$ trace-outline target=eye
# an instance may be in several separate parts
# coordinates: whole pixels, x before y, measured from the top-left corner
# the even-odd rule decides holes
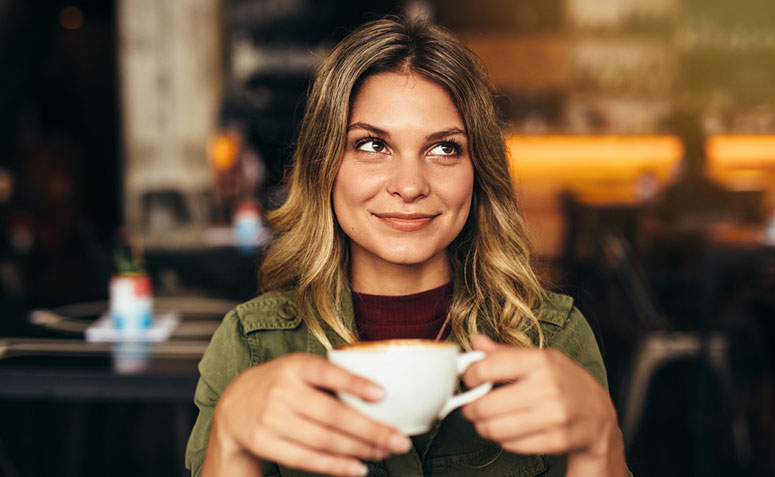
[[[355,143],[355,149],[366,152],[377,153],[381,153],[386,151],[386,146],[384,142],[378,139],[372,138],[366,138]]]
[[[460,153],[461,147],[457,144],[450,141],[440,143],[433,147],[429,153],[430,155],[439,156],[452,156],[456,155]]]

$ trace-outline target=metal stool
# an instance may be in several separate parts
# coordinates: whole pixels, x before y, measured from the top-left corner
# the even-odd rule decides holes
[[[656,372],[665,364],[688,358],[702,359],[703,344],[699,333],[687,332],[650,332],[641,342],[634,358],[632,378],[627,394],[624,416],[622,420],[622,429],[626,444],[632,442],[641,422],[651,381]],[[729,356],[729,341],[724,333],[714,332],[707,335],[707,362],[719,380],[724,398],[730,403],[734,403],[734,383]],[[746,462],[751,456],[751,447],[748,436],[748,427],[745,417],[736,411],[732,424],[733,439],[737,457]]]

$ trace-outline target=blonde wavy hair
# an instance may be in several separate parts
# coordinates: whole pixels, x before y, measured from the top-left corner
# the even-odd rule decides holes
[[[311,87],[293,158],[288,199],[281,207],[266,215],[276,237],[267,251],[259,272],[259,284],[263,291],[292,286],[297,289],[297,309],[312,333],[327,348],[332,347],[323,328],[328,327],[348,342],[357,341],[356,336],[342,319],[339,312],[342,301],[349,291],[349,241],[336,220],[331,201],[332,189],[344,150],[350,105],[364,79],[382,72],[412,72],[439,84],[448,91],[465,124],[474,170],[474,190],[470,214],[462,231],[447,249],[454,282],[454,292],[449,313],[450,330],[466,348],[470,347],[470,337],[483,332],[501,342],[522,346],[543,345],[543,336],[534,311],[543,299],[543,290],[531,266],[531,253],[508,165],[506,147],[493,105],[493,96],[478,58],[447,31],[422,20],[391,16],[364,24],[342,40],[319,66]]]

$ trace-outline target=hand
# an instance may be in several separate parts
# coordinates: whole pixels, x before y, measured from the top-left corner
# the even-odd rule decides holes
[[[352,374],[320,357],[298,353],[285,356],[246,370],[227,387],[216,405],[203,474],[222,475],[225,468],[236,469],[244,475],[255,474],[258,467],[256,458],[266,458],[282,465],[312,472],[346,476],[366,475],[366,467],[357,459],[382,460],[390,453],[406,453],[409,449],[412,441],[392,428],[372,420],[341,403],[330,391],[344,391],[368,401],[380,400],[383,392],[380,387],[365,379]]]
[[[462,414],[473,422],[478,433],[483,437],[497,442],[507,451],[523,454],[568,454],[568,475],[626,475],[623,451],[615,410],[607,392],[593,376],[557,349],[526,349],[500,345],[480,335],[473,340],[473,348],[486,352],[488,357],[471,365],[464,375],[466,386],[473,387],[485,382],[506,383],[483,397],[463,407]]]

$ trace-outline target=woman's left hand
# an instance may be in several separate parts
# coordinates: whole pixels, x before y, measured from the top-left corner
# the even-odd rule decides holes
[[[522,454],[568,454],[567,476],[627,476],[622,439],[618,427],[616,412],[607,392],[591,374],[558,350],[517,348],[498,344],[481,335],[473,340],[473,347],[486,353],[486,358],[471,365],[464,375],[464,381],[469,388],[487,382],[506,383],[481,398],[463,407],[462,414],[473,423],[481,437],[497,442],[507,451]]]

